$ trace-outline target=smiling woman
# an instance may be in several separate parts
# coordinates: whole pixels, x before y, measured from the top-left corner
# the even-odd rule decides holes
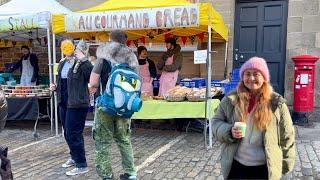
[[[236,91],[223,98],[219,106],[213,119],[213,132],[217,140],[223,143],[221,157],[222,172],[225,179],[280,179],[282,175],[292,171],[295,159],[295,140],[294,129],[288,108],[283,98],[278,94],[274,92],[270,82],[270,76],[268,67],[266,61],[262,58],[256,57],[252,57],[241,66],[240,73],[241,80]],[[239,125],[241,121],[242,127]]]

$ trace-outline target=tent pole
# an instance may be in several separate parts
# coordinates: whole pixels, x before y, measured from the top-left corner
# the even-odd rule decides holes
[[[225,63],[225,70],[224,75],[226,79],[227,75],[227,62],[228,48],[228,42],[226,42],[225,47],[225,60],[224,58],[225,62],[224,65]]]
[[[59,133],[58,131],[59,127],[58,126],[58,114],[57,107],[58,109],[57,104],[57,94],[55,90],[54,94],[54,98],[55,114],[55,119],[56,135],[57,137]],[[55,33],[52,34],[53,44],[53,66],[55,66],[56,62],[56,42]],[[54,84],[56,84],[56,76],[54,72],[53,73]]]
[[[51,85],[52,83],[52,61],[51,42],[50,29],[51,28],[47,27],[47,36],[48,42],[47,40],[48,48],[48,58],[49,74],[49,81]],[[53,133],[54,125],[53,118],[54,120],[53,115],[53,98],[54,97],[50,96],[50,114],[51,130],[51,136]]]
[[[212,126],[211,113],[212,115],[211,108],[212,97],[211,94],[211,77],[212,73],[211,62],[211,55],[212,51],[211,44],[211,38],[212,36],[211,27],[209,24],[208,29],[208,36],[207,55],[207,79],[206,94],[207,98],[206,99],[206,121],[207,121],[210,123],[208,124],[209,128],[209,145],[207,148],[211,149],[212,147],[213,142],[212,141],[213,137],[212,132]]]

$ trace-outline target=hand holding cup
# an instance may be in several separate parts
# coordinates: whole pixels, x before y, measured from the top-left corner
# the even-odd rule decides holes
[[[231,133],[232,131],[232,136],[237,139],[241,139],[241,138],[245,137],[246,127],[246,123],[242,122],[235,122],[234,126],[232,128]]]

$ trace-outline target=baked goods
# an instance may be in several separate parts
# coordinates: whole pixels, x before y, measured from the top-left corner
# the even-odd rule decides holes
[[[152,100],[153,100],[153,98],[151,94],[147,92],[143,92],[142,94],[141,92],[141,97],[143,101]]]
[[[205,101],[206,97],[206,89],[204,88],[198,89],[200,88],[193,88],[191,92],[186,95],[188,96],[186,96],[189,102],[190,101]]]
[[[35,86],[14,86],[2,85],[3,90],[7,98],[8,97],[27,97],[44,96],[50,96],[50,91],[47,86],[43,85]]]
[[[205,101],[206,99],[206,88],[193,88],[191,92],[186,95],[188,96],[186,96],[189,102],[190,101]],[[213,97],[220,94],[221,92],[222,94],[221,88],[217,87],[212,87],[211,90],[211,96]]]
[[[153,99],[158,100],[164,100],[164,97],[160,96],[153,96]]]
[[[192,90],[192,89],[185,87],[177,86],[171,89],[164,95],[164,99],[168,101],[175,101],[173,102],[180,101],[184,101],[187,94],[191,92]]]

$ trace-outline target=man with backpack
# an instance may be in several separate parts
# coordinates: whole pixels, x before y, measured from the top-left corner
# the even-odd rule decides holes
[[[108,42],[98,47],[97,52],[97,61],[92,71],[89,84],[88,84],[91,93],[96,91],[100,85],[103,93],[97,100],[93,129],[93,138],[95,142],[96,152],[96,169],[99,175],[103,179],[113,179],[113,176],[111,164],[112,163],[110,155],[112,140],[114,139],[119,147],[122,159],[122,165],[125,173],[120,175],[120,179],[135,180],[137,175],[135,167],[132,147],[130,137],[130,119],[133,112],[128,111],[128,106],[123,106],[131,102],[129,111],[135,108],[139,109],[141,106],[140,94],[139,79],[134,78],[137,76],[139,64],[136,55],[126,46],[127,36],[125,32],[120,30],[115,30],[110,33],[111,42]],[[121,93],[121,91],[125,91],[126,88],[130,89],[130,93]],[[131,98],[126,96],[131,93],[133,96]],[[121,74],[115,74],[120,71],[121,71]],[[127,101],[128,97],[132,101]],[[113,95],[115,98],[111,99]],[[114,103],[110,105],[111,101]],[[117,99],[121,96],[120,100]]]

